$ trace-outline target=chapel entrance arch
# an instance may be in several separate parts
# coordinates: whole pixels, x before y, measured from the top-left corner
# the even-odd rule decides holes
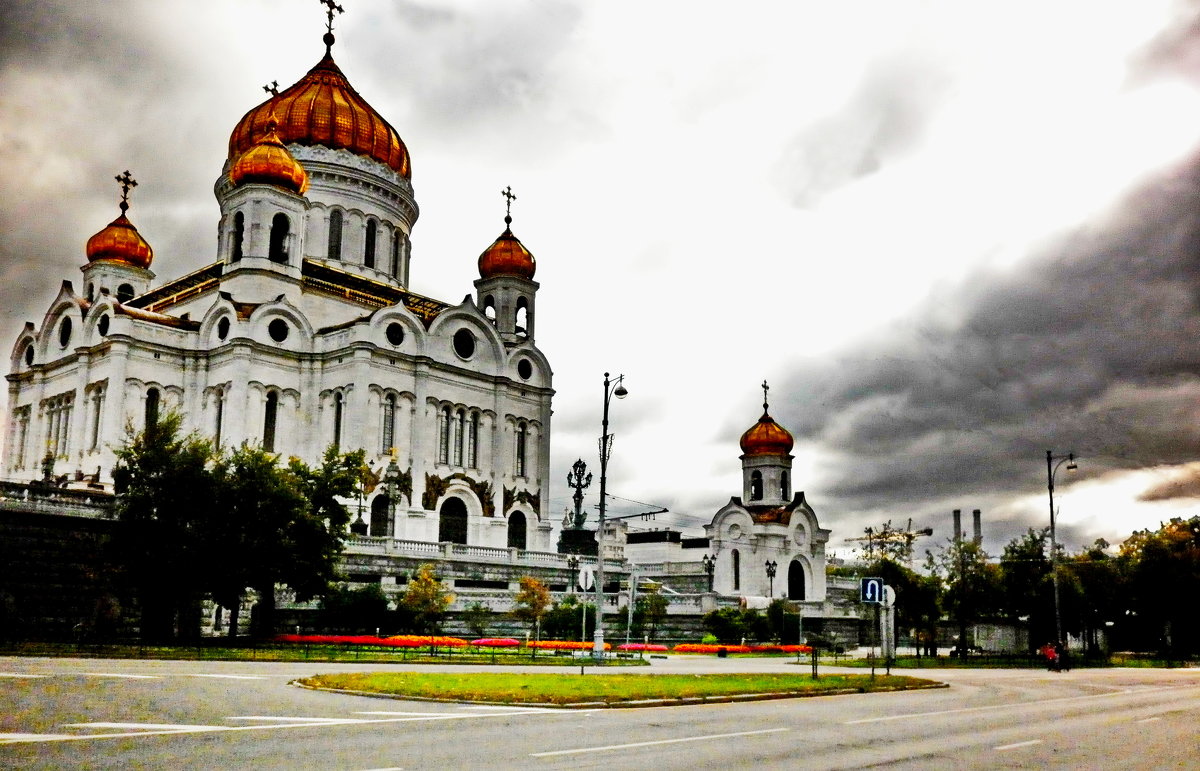
[[[788,599],[804,601],[805,597],[805,579],[803,565],[797,560],[793,559],[789,565],[788,574]]]
[[[467,531],[468,515],[466,505],[459,497],[448,497],[442,506],[439,517],[438,541],[467,545]]]
[[[508,524],[507,545],[511,548],[516,548],[524,550],[527,548],[526,518],[523,512],[516,510],[509,515]]]

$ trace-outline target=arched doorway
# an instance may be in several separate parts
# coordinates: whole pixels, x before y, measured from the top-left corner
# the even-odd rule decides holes
[[[450,497],[443,503],[439,518],[439,531],[438,538],[439,542],[447,542],[467,545],[467,526],[468,516],[465,504],[462,500],[456,497]]]
[[[789,566],[788,575],[788,599],[804,601],[805,597],[805,580],[803,566],[798,560],[792,560]]]
[[[371,536],[394,536],[393,528],[390,518],[390,500],[386,494],[381,494],[374,499],[371,506],[370,528],[369,532]]]
[[[513,512],[509,515],[508,524],[507,545],[511,548],[518,548],[523,550],[527,548],[526,516],[519,510]]]

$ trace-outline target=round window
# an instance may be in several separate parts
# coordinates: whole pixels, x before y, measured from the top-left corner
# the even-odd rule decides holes
[[[268,327],[268,331],[271,338],[276,342],[282,343],[287,339],[290,330],[288,325],[283,319],[276,319],[271,321]]]
[[[26,365],[32,365],[34,360],[34,348],[32,343],[25,348],[24,355],[24,360]]]
[[[527,359],[521,359],[517,365],[517,372],[522,379],[527,380],[533,375],[533,368],[531,362]]]
[[[394,321],[388,325],[385,332],[388,342],[394,346],[399,346],[403,342],[405,334],[403,325]]]
[[[64,318],[60,326],[59,339],[61,346],[65,348],[68,344],[70,342],[72,330],[72,323],[70,318]]]
[[[217,333],[218,339],[223,340],[227,339],[230,329],[230,322],[228,317],[219,319],[217,327]]]
[[[473,334],[467,329],[461,329],[454,334],[453,345],[455,351],[461,358],[468,359],[472,357],[475,351],[475,339]]]
[[[106,314],[99,319],[97,327],[98,331],[101,336],[107,336],[109,329],[109,322],[110,324],[109,316]]]

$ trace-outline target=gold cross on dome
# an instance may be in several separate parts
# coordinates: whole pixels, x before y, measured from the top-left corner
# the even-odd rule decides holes
[[[319,2],[327,7],[327,32],[332,33],[333,26],[333,20],[335,12],[339,14],[344,13],[344,8],[336,3],[334,0],[319,0]]]
[[[769,387],[766,380],[764,380],[762,386],[764,393],[764,413],[768,408],[768,395]]]
[[[502,191],[502,196],[506,198],[506,218],[511,218],[511,205],[512,201],[516,200],[516,196],[512,193],[511,186],[507,186],[505,190]]]
[[[278,84],[278,80],[273,80],[272,82],[262,87],[264,91],[272,95],[273,98],[279,95]]]
[[[128,195],[130,190],[138,184],[129,171],[125,170],[122,174],[118,175],[114,178],[120,185],[122,189],[122,198],[120,207],[123,212],[128,209]]]

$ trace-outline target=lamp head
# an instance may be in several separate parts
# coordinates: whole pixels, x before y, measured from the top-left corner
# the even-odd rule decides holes
[[[624,399],[628,394],[628,392],[622,384],[618,384],[616,388],[613,393],[618,399]]]

